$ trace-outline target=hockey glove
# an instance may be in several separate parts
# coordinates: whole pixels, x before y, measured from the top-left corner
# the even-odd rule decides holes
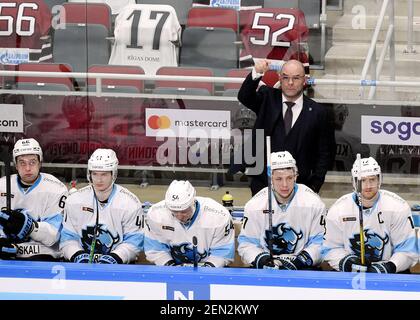
[[[253,266],[257,269],[282,269],[282,263],[279,259],[273,258],[271,257],[269,253],[265,252],[258,254],[253,263]]]
[[[363,265],[362,265],[361,261],[359,257],[353,254],[350,254],[341,259],[339,263],[339,271],[352,272],[365,272],[367,271],[367,267]]]
[[[303,251],[300,253],[292,260],[285,259],[280,257],[278,258],[281,262],[283,266],[283,269],[290,270],[298,270],[310,267],[313,265],[313,261],[309,254],[305,251]]]
[[[121,258],[116,254],[115,253],[111,253],[108,255],[103,255],[99,258],[98,263],[101,264],[122,264],[123,262]]]
[[[22,212],[19,210],[12,210],[8,211],[4,210],[0,212],[0,224],[3,228],[3,230],[7,237],[13,241],[21,242],[28,237],[33,230],[36,225],[36,223],[28,213]]]
[[[9,259],[15,258],[17,253],[17,247],[16,245],[11,243],[7,238],[0,238],[0,259],[6,260]]]
[[[82,250],[77,252],[71,257],[70,261],[72,262],[79,263],[89,263],[89,254]]]
[[[379,262],[375,262],[371,263],[369,267],[367,268],[367,272],[374,273],[396,273],[396,266],[393,262],[389,261],[381,261]]]
[[[212,263],[210,262],[206,262],[201,266],[204,267],[214,267],[216,266]]]
[[[171,260],[167,261],[164,265],[165,266],[176,266],[177,265],[175,261],[176,260]]]

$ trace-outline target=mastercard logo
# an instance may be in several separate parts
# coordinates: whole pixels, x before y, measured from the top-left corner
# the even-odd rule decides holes
[[[154,115],[148,118],[148,124],[150,128],[155,130],[160,129],[166,129],[170,127],[171,123],[170,119],[166,116],[160,116]]]

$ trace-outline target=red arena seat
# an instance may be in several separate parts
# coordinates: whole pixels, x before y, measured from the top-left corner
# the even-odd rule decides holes
[[[140,93],[144,91],[144,80],[133,80],[111,79],[102,79],[102,87],[104,91],[111,92],[121,92]],[[138,66],[129,66],[107,65],[94,65],[88,68],[88,73],[103,73],[126,74],[135,74],[140,75],[144,74],[144,70]],[[91,91],[95,90],[94,86],[96,86],[96,79],[91,78],[87,81]]]

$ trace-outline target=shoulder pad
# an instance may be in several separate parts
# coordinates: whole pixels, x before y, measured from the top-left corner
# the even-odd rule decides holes
[[[396,194],[392,192],[385,190],[380,190],[380,192],[383,196],[388,197],[400,203],[401,204],[407,204],[407,202],[402,198]]]
[[[44,174],[46,173],[42,174],[43,180],[48,183],[54,184],[55,186],[67,189],[66,187],[60,180],[53,176],[49,174]]]
[[[137,204],[140,204],[140,201],[136,195],[127,189],[123,187],[120,186],[120,191],[118,191],[122,194],[127,196],[128,197]]]

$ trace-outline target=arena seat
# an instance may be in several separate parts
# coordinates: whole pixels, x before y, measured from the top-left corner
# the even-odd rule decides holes
[[[192,6],[192,0],[136,0],[137,4],[155,4],[168,5],[172,6],[175,10],[177,15],[178,20],[181,25],[185,25],[187,21],[187,15],[189,10]]]
[[[136,93],[142,93],[144,90],[144,80],[136,80],[102,79],[102,92],[113,92]],[[89,73],[105,73],[128,74],[135,74],[140,75],[144,74],[144,70],[138,66],[130,66],[108,65],[91,65],[88,70]],[[96,91],[96,79],[88,79],[88,85],[89,91]]]
[[[53,9],[54,6],[58,5],[62,5],[68,1],[65,0],[44,0],[45,4],[51,9]]]
[[[22,76],[16,77],[16,84],[18,89],[25,90],[41,90],[64,91],[70,91],[74,90],[73,82],[71,78],[61,78],[43,77],[42,75],[36,77]],[[72,72],[71,68],[68,64],[49,63],[45,63],[33,64],[27,63],[29,64],[20,64],[18,67],[18,71],[28,71],[51,72]]]
[[[264,0],[263,3],[264,8],[299,8],[299,0],[284,0],[280,1],[276,0]],[[310,0],[312,1],[314,0]]]
[[[237,33],[239,29],[238,19],[239,19],[237,11],[233,9],[228,8],[208,7],[194,7],[189,10],[187,20],[187,27],[205,27],[228,28],[232,29]]]
[[[155,84],[155,88],[153,92],[163,94],[180,94],[203,95],[213,95],[214,91],[213,83],[202,81],[179,81],[161,80],[157,80]],[[160,67],[155,75],[163,75],[186,76],[194,76],[213,77],[214,75],[211,69],[198,67],[193,68],[189,67]]]
[[[79,24],[77,23],[92,24],[99,24],[105,26],[111,32],[111,8],[107,4],[101,3],[88,3],[64,3],[63,6],[65,10],[60,11],[61,15],[66,15],[60,19],[64,18],[66,23]]]
[[[262,83],[263,81],[267,86],[274,87],[279,80],[279,77],[276,71],[272,70],[268,70],[264,75],[262,79]]]
[[[204,67],[211,68],[216,76],[223,76],[227,70],[237,68],[238,60],[237,48],[235,43],[236,39],[236,34],[232,29],[226,28],[187,27],[182,34],[182,46],[180,58],[180,65],[184,67]]]
[[[321,0],[284,0],[280,1],[276,0],[264,0],[264,8],[298,8],[304,12],[305,16],[306,22],[309,28],[319,28],[320,24],[321,4]]]
[[[134,0],[68,0],[69,3],[81,3],[86,4],[97,3],[106,4],[110,7],[111,11],[111,14],[114,16],[118,15],[122,9],[123,8],[131,4],[135,4],[137,2]]]
[[[237,96],[239,90],[241,86],[241,83],[225,83],[224,86],[223,96]],[[231,69],[226,73],[225,77],[242,78],[246,79],[245,78],[251,71],[250,69]]]
[[[109,44],[106,38],[108,34],[108,31],[105,26],[97,24],[66,24],[65,28],[55,30],[54,37],[54,43],[53,52],[54,62],[61,63],[67,63],[71,65],[74,72],[86,72],[89,66],[95,64],[107,64],[109,59]],[[81,55],[76,53],[83,53]]]

